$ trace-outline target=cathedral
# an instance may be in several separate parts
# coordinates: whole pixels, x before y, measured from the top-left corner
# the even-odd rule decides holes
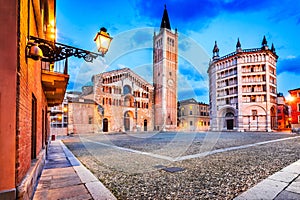
[[[172,31],[167,10],[165,6],[162,18],[159,33],[154,33],[153,40],[153,85],[148,82],[128,68],[110,71],[99,74],[93,76],[94,94],[94,100],[97,106],[97,118],[99,122],[99,131],[107,132],[134,131],[163,131],[176,130],[177,126],[177,85],[178,63],[178,37],[177,30]]]

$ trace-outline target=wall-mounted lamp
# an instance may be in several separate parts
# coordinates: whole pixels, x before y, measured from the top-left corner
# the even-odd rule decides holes
[[[35,60],[39,60],[39,59],[43,58],[43,53],[41,49],[39,48],[37,44],[32,42],[28,42],[28,44],[27,45],[31,47],[27,49],[28,53],[27,51],[27,57],[29,57]]]
[[[69,57],[74,56],[79,58],[83,58],[87,62],[91,62],[99,56],[104,56],[107,52],[109,48],[112,37],[110,37],[105,28],[101,28],[97,34],[95,38],[96,43],[98,47],[98,51],[102,53],[101,54],[82,49],[59,43],[52,41],[50,41],[33,36],[29,36],[29,40],[26,47],[26,56],[35,60],[41,59],[41,61],[53,63],[54,62],[66,59]]]
[[[97,33],[94,40],[96,42],[98,50],[98,52],[101,52],[102,54],[103,57],[105,55],[108,50],[110,46],[111,40],[114,38],[110,37],[109,33],[107,33],[107,29],[103,27],[99,30],[101,31]]]

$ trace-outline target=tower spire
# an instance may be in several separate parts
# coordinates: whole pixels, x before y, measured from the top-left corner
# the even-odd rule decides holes
[[[276,51],[273,43],[272,42],[271,51],[275,53]]]
[[[236,46],[236,50],[237,52],[241,52],[242,51],[241,44],[239,38],[238,39]]]
[[[164,6],[164,10],[162,19],[160,27],[162,30],[162,28],[166,28],[170,30],[171,30],[170,22],[169,20],[168,13],[166,7],[166,3]]]
[[[218,58],[219,58],[219,49],[217,43],[217,41],[215,41],[215,44],[213,50],[213,59]]]
[[[264,36],[262,42],[262,49],[267,50],[268,48],[267,41],[265,35]]]

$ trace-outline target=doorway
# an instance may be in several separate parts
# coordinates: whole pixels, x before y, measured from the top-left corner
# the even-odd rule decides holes
[[[234,114],[231,112],[227,112],[225,116],[227,130],[233,130],[234,126]]]
[[[130,131],[130,116],[128,112],[127,111],[124,115],[124,127],[125,131]]]
[[[226,120],[227,126],[227,130],[233,130],[234,120],[232,119],[228,119]]]
[[[109,119],[105,118],[103,120],[103,132],[108,132],[108,120]]]
[[[32,94],[32,99],[31,116],[31,159],[36,159],[36,149],[37,145],[36,142],[37,126],[37,101],[36,97]]]
[[[147,131],[147,120],[144,120],[144,131]]]

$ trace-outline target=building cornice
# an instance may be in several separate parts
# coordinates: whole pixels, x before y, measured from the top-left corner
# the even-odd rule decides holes
[[[268,49],[256,48],[252,48],[250,49],[243,49],[238,52],[236,51],[226,55],[218,58],[214,58],[211,62],[210,64],[214,64],[216,62],[224,60],[232,57],[241,56],[246,54],[259,53],[270,53],[277,59],[278,59],[278,55],[275,52]]]

